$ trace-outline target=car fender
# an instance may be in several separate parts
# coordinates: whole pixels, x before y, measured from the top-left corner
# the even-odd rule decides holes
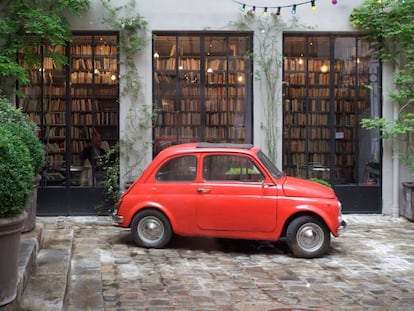
[[[128,213],[125,218],[126,222],[125,220],[124,226],[130,227],[132,220],[136,214],[143,210],[148,209],[155,209],[160,211],[165,214],[169,221],[174,232],[174,230],[176,222],[173,216],[170,212],[168,212],[170,211],[160,204],[152,201],[145,201],[141,202],[138,202],[140,203],[133,206],[133,207],[129,208]]]
[[[284,213],[282,216],[278,217],[279,221],[278,230],[278,236],[284,233],[285,229],[292,219],[300,215],[306,214],[311,215],[315,215],[321,219],[326,224],[330,231],[334,236],[338,236],[338,233],[337,233],[339,225],[338,221],[338,217],[334,218],[327,213],[324,209],[317,206],[312,205],[308,204],[303,204],[295,206],[290,213]],[[336,208],[333,205],[327,208]]]

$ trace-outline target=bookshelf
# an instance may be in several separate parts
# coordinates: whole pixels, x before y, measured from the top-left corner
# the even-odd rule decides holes
[[[153,125],[154,147],[154,155],[170,145],[194,141],[225,142],[242,143],[251,141],[250,125],[252,100],[251,96],[251,61],[244,57],[251,48],[251,34],[238,34],[214,35],[206,33],[200,34],[156,34],[153,45],[155,57],[153,63],[154,110],[156,114]]]
[[[364,87],[368,81],[368,62],[365,57],[369,51],[362,49],[356,55],[355,38],[347,38],[342,41],[338,39],[339,44],[333,50],[329,38],[322,38],[318,43],[318,38],[294,37],[287,37],[284,42],[287,53],[284,59],[284,90],[283,98],[284,126],[283,137],[284,141],[283,160],[283,166],[287,174],[304,178],[319,178],[337,184],[348,184],[360,182],[358,157],[359,149],[359,127],[360,113],[370,108],[370,96],[368,88]],[[303,53],[297,55],[297,46],[304,47]],[[331,51],[336,55],[331,58]]]
[[[86,165],[85,160],[86,154],[85,150],[99,144],[101,154],[117,143],[119,134],[119,116],[118,97],[119,99],[117,35],[74,35],[71,42],[67,47],[61,46],[56,47],[44,46],[38,48],[38,55],[44,60],[41,66],[33,67],[30,71],[31,85],[18,88],[26,95],[18,100],[18,104],[29,117],[40,126],[40,138],[44,143],[47,156],[46,166],[43,173],[43,186],[99,186],[99,164],[95,158],[91,159],[91,166]],[[57,53],[67,58],[67,66],[57,66],[48,55],[51,53]],[[88,169],[88,181],[81,180]]]

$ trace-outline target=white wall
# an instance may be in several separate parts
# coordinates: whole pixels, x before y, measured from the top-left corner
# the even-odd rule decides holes
[[[167,0],[137,1],[137,11],[148,21],[149,39],[152,31],[174,30],[178,31],[189,30],[229,31],[236,30],[232,24],[240,18],[241,14],[240,10],[241,5],[229,0],[179,0],[175,1]],[[352,11],[363,0],[338,0],[337,5],[332,5],[331,0],[316,0],[316,12],[311,12],[310,3],[298,6],[296,17],[298,27],[283,30],[286,31],[337,32],[344,32],[355,31],[349,23],[349,17]],[[91,10],[80,18],[71,18],[72,30],[108,30],[107,26],[102,25],[101,21],[102,11],[100,0],[93,0]],[[142,80],[144,95],[143,102],[151,106],[152,98],[152,71],[151,64],[152,50],[150,43],[138,58],[137,62]],[[260,121],[263,117],[263,109],[260,103],[262,101],[259,81],[254,81],[254,143],[265,149],[264,134],[260,127]],[[384,178],[383,203],[384,213],[391,214],[392,204],[392,178]],[[288,5],[304,2],[295,0],[286,0],[278,2],[274,0],[262,0],[250,1],[240,1],[249,5],[265,6]],[[392,176],[392,151],[390,145],[387,141],[384,145],[384,163],[383,172],[384,176]],[[384,83],[390,87],[384,89],[384,115],[392,116],[392,104],[386,96],[393,83],[388,73],[384,77]],[[277,164],[281,167],[282,156],[281,119],[277,120],[280,125],[277,131],[278,138],[278,152]],[[120,118],[121,122],[121,136],[129,103],[123,98],[121,102]],[[282,8],[281,18],[289,24],[292,19],[290,8]],[[150,150],[144,162],[148,162],[152,159]],[[264,9],[257,8],[257,18],[259,18]],[[116,1],[117,6],[127,3],[127,0]],[[282,117],[282,108],[281,105],[278,109],[278,115]],[[276,9],[268,9],[270,13]],[[280,37],[280,51],[282,42]],[[147,139],[151,140],[151,134]]]

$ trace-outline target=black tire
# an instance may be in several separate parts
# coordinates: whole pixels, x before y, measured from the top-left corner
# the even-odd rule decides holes
[[[162,248],[166,246],[171,239],[172,235],[172,231],[170,223],[166,216],[162,213],[160,211],[148,209],[138,213],[134,217],[131,224],[131,231],[134,241],[138,246],[150,248]]]
[[[288,226],[286,234],[287,244],[295,257],[312,258],[320,257],[328,252],[330,244],[330,232],[325,223],[317,218],[310,216],[300,216],[291,221],[291,222]]]

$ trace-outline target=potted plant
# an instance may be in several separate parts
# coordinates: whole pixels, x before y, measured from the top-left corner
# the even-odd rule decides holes
[[[15,135],[16,131],[23,128],[17,123],[6,123],[0,122],[0,129],[0,230],[0,307],[13,301],[16,296],[17,278],[17,274],[20,244],[20,237],[26,216],[25,207],[32,191],[33,179],[33,172],[32,159],[28,148],[19,135]]]
[[[37,127],[35,123],[30,121],[20,110],[15,108],[5,97],[0,97],[0,124],[13,124],[17,125],[8,129],[13,132],[13,134],[19,137],[26,146],[28,148],[32,161],[33,172],[34,180],[31,198],[28,202],[26,207],[27,217],[24,225],[23,232],[32,231],[36,223],[37,201],[37,192],[41,177],[40,173],[44,164],[45,158],[45,153],[43,145],[38,138],[36,134],[37,132]]]

